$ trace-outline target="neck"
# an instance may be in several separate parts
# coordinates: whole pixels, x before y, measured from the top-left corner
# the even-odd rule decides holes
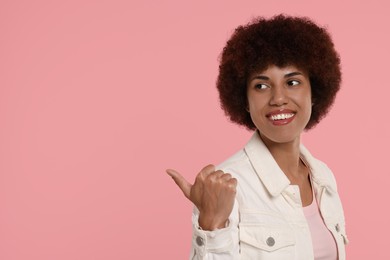
[[[297,138],[290,142],[280,143],[274,142],[266,138],[260,134],[260,136],[281,169],[286,175],[290,180],[294,179],[302,174],[302,168],[304,166],[300,159],[300,137]]]

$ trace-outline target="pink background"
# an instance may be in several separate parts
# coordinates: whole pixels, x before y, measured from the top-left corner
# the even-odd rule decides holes
[[[326,162],[334,170],[344,204],[350,245],[346,248],[349,259],[389,259],[388,239],[390,215],[387,204],[389,183],[388,150],[390,145],[388,116],[390,43],[389,32],[390,17],[384,1],[136,1],[40,1],[0,0],[0,260],[125,259],[186,259],[189,253],[191,234],[190,214],[192,208],[165,172],[165,168],[177,168],[191,181],[200,168],[209,163],[218,164],[244,145],[251,133],[228,122],[219,107],[215,85],[219,53],[235,27],[258,15],[269,16],[280,13],[309,16],[322,25],[327,25],[341,54],[344,78],[341,90],[331,113],[318,127],[304,135],[303,141],[317,157]]]

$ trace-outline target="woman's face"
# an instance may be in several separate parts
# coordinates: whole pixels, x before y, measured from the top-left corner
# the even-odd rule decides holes
[[[277,143],[286,143],[300,140],[300,135],[310,119],[312,105],[311,96],[311,88],[309,78],[306,72],[292,65],[280,68],[271,64],[266,70],[251,74],[248,80],[247,87],[248,108],[253,122],[259,131],[261,136],[264,141],[268,140]]]

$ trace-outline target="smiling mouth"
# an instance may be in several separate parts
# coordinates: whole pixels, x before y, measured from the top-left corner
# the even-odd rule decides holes
[[[269,116],[269,118],[273,121],[283,120],[288,119],[294,116],[294,113],[283,113],[281,114],[277,114]]]

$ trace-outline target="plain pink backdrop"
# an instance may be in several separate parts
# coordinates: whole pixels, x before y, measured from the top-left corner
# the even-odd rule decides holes
[[[199,169],[208,163],[218,164],[244,145],[251,133],[228,122],[220,109],[215,85],[219,53],[235,27],[258,15],[269,16],[282,13],[312,17],[319,24],[327,26],[342,57],[343,84],[332,111],[322,123],[302,137],[305,145],[332,168],[338,181],[339,191],[344,204],[350,243],[347,248],[348,259],[389,259],[388,238],[390,213],[386,205],[390,180],[388,163],[390,126],[386,109],[389,99],[389,19],[387,1],[116,1],[40,1],[0,0],[0,260],[188,259],[191,236],[190,205],[165,172],[165,168],[176,168],[192,181]]]

